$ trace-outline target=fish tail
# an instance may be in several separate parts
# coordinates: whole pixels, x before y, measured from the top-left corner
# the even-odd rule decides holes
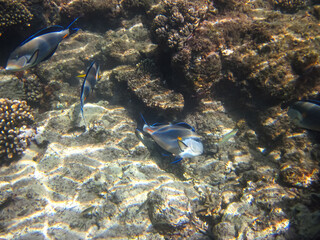
[[[70,27],[79,19],[79,17],[74,20],[68,25],[66,29],[69,29],[69,35],[71,35],[75,33],[80,29],[78,28],[74,28]]]
[[[83,108],[81,108],[81,112],[83,120],[85,125],[87,125],[86,122],[84,115]]]
[[[174,164],[179,162],[184,158],[180,157],[177,157],[179,156],[175,157],[175,161],[174,161],[169,164]]]
[[[81,101],[80,106],[81,104],[80,108],[81,114],[85,125],[87,125],[85,120],[83,108],[83,101],[81,98]]]
[[[145,124],[148,125],[148,124],[142,114],[141,112],[140,115]]]

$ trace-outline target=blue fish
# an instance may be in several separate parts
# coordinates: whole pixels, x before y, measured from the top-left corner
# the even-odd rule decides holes
[[[80,75],[77,77],[84,77],[84,80],[81,88],[80,97],[81,112],[83,120],[85,121],[83,110],[84,103],[86,99],[93,90],[96,83],[99,79],[100,78],[99,73],[100,67],[98,63],[94,61],[93,61],[89,67],[85,75]]]
[[[7,62],[6,70],[15,71],[19,71],[30,68],[50,58],[55,52],[59,44],[63,39],[72,34],[78,31],[78,28],[71,28],[72,24],[79,18],[77,18],[65,29],[61,26],[52,26],[41,30],[27,39],[23,42],[11,53]]]
[[[309,100],[305,101],[298,101],[293,104],[289,109],[288,111],[288,115],[291,119],[292,122],[298,126],[304,128],[317,131],[320,131],[320,102],[313,100]]]
[[[203,145],[201,141],[200,137],[191,126],[184,122],[173,124],[158,124],[148,125],[142,116],[145,123],[143,127],[143,132],[149,134],[156,143],[162,148],[166,151],[172,153],[177,159],[171,163],[176,163],[180,161],[184,158],[191,158],[203,154]]]

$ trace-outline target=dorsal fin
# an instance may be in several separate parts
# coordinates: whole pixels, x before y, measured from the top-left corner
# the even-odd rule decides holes
[[[176,123],[173,125],[178,125],[184,127],[193,131],[194,133],[195,131],[195,129],[191,126],[188,124],[184,122],[178,122],[180,123]]]
[[[57,25],[53,26],[51,26],[47,28],[42,29],[37,32],[33,35],[28,38],[19,45],[20,46],[21,46],[33,39],[39,36],[43,35],[47,33],[59,31],[63,30],[65,29],[61,26]]]
[[[320,100],[302,100],[304,101],[313,103],[320,106]]]

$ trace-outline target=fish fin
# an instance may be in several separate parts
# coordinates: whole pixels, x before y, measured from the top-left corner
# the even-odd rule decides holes
[[[175,157],[175,161],[174,161],[169,164],[174,164],[179,162],[184,158],[180,157]]]
[[[140,115],[145,124],[148,125],[148,124],[142,114],[141,112]]]
[[[66,28],[67,29],[71,27],[79,18],[80,17],[77,18],[70,23]]]
[[[81,114],[85,125],[87,125],[86,122],[84,115],[83,106],[84,108],[84,104],[81,100],[80,106],[81,104],[80,111],[81,109]]]
[[[42,60],[41,61],[41,62],[44,61],[48,60],[55,52],[57,50],[58,44],[52,52],[49,53],[51,54],[49,54]]]
[[[150,126],[160,126],[165,124],[159,123],[155,123]]]
[[[33,39],[39,36],[43,35],[47,33],[58,31],[60,31],[64,29],[62,26],[56,25],[55,26],[51,26],[40,30],[22,42],[19,46],[21,46]]]
[[[135,133],[137,137],[140,141],[143,141],[144,139],[144,135],[142,131],[140,129],[136,128],[135,131]]]
[[[304,101],[310,102],[315,104],[320,105],[320,100],[306,100]]]
[[[172,154],[166,153],[161,153],[162,156],[168,157],[172,156]]]
[[[176,123],[173,125],[177,125],[193,130],[191,131],[195,132],[195,129],[191,126],[188,124],[184,122],[178,122],[180,123]]]
[[[70,27],[79,19],[79,17],[77,18],[70,23],[67,27],[66,29],[69,29],[69,34],[66,36],[64,37],[66,37],[75,33],[79,30],[81,29],[79,28],[74,28]]]
[[[37,49],[32,55],[28,61],[27,62],[28,64],[32,64],[36,62],[39,54],[39,49]]]
[[[182,141],[181,137],[178,137],[177,142],[178,140],[178,145],[181,152],[182,152],[187,148],[189,147],[183,142]]]
[[[81,74],[76,77],[82,78],[86,76],[86,74]]]

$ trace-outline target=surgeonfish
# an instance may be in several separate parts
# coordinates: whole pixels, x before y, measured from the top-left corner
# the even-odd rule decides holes
[[[144,119],[142,115],[141,115],[145,123],[143,127],[143,132],[149,134],[156,143],[162,148],[166,151],[169,152],[175,156],[176,160],[171,163],[176,163],[180,161],[184,158],[191,158],[203,154],[203,145],[201,141],[200,137],[191,126],[184,122],[173,124],[160,124],[148,125]]]
[[[81,89],[80,96],[80,100],[81,112],[83,120],[85,121],[83,110],[84,103],[86,99],[93,90],[96,83],[99,79],[100,78],[99,73],[100,67],[98,63],[94,61],[93,61],[89,67],[85,75],[80,75],[77,77],[84,77],[84,80]]]
[[[288,115],[291,119],[292,122],[298,126],[304,128],[317,131],[320,131],[320,102],[316,101],[308,100],[304,101],[298,101],[296,102],[290,107],[288,111]]]
[[[27,39],[23,42],[11,53],[7,62],[6,70],[19,71],[30,68],[50,58],[55,52],[59,44],[63,39],[72,34],[78,31],[78,28],[71,28],[72,24],[79,18],[77,18],[65,29],[61,26],[51,26],[47,28],[41,30],[36,33]]]

